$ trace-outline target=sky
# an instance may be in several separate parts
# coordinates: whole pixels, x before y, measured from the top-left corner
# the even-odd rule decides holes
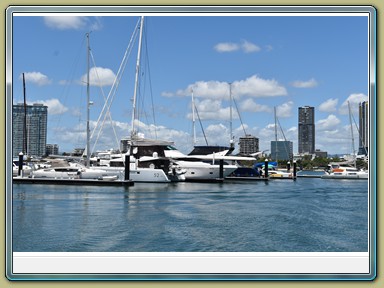
[[[292,141],[294,153],[298,153],[298,107],[315,106],[316,148],[331,154],[352,154],[352,139],[348,109],[349,101],[353,117],[358,125],[358,103],[369,99],[368,18],[359,16],[287,16],[262,16],[255,14],[251,16],[214,15],[145,16],[137,93],[135,129],[146,137],[173,141],[178,149],[185,153],[190,152],[194,144],[193,135],[192,93],[196,107],[195,122],[197,145],[229,145],[231,130],[237,148],[239,137],[249,134],[259,138],[260,151],[272,149],[270,142],[276,138]],[[13,82],[13,104],[21,103],[23,99],[22,72],[26,81],[26,98],[28,103],[42,103],[48,106],[48,120],[47,143],[59,145],[60,153],[86,146],[87,94],[87,33],[89,33],[90,53],[90,106],[91,147],[93,151],[119,147],[119,140],[131,134],[132,111],[139,35],[135,33],[140,17],[128,15],[105,15],[81,16],[77,14],[30,16],[13,16],[12,68]],[[358,133],[353,120],[355,149],[358,150]],[[275,131],[275,109],[279,125]]]

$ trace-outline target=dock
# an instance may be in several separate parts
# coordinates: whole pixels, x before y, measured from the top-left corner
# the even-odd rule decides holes
[[[235,181],[260,181],[264,182],[269,180],[269,178],[259,177],[249,177],[243,176],[245,177],[237,176],[239,177],[233,176],[229,176],[224,178],[226,179],[224,180]]]
[[[13,184],[36,184],[59,185],[71,185],[104,186],[112,186],[129,187],[134,185],[134,182],[131,180],[118,180],[112,181],[92,179],[61,179],[39,178],[16,177],[15,177],[13,177]]]

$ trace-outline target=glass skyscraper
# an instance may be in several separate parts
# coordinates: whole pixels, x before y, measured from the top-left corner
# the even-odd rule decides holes
[[[35,156],[42,156],[46,154],[47,131],[47,111],[48,107],[40,104],[27,105],[25,108],[23,103],[13,105],[12,123],[13,151],[13,157],[18,156],[21,151],[24,155]]]
[[[369,129],[368,125],[369,121],[368,101],[364,101],[364,102],[359,103],[359,153],[357,154],[363,155],[367,155],[368,151],[369,135]]]
[[[293,160],[293,142],[289,141],[271,141],[271,156],[275,161],[284,160]]]
[[[315,127],[314,120],[315,116],[314,107],[305,106],[298,108],[298,153],[301,154],[307,153],[310,154],[315,154]]]

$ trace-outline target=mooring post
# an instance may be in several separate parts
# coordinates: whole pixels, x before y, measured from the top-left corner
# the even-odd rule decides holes
[[[224,175],[223,171],[224,167],[224,163],[223,159],[220,159],[219,163],[220,167],[220,171],[219,178],[222,179],[224,178]]]
[[[130,155],[126,154],[125,157],[125,167],[124,180],[126,181],[130,180]]]
[[[21,151],[19,154],[18,172],[18,176],[24,176],[22,175],[23,165],[23,154]]]
[[[296,180],[296,176],[297,178],[296,174],[297,168],[297,164],[295,160],[293,162],[293,180]]]
[[[264,177],[267,178],[268,178],[269,174],[268,176],[268,159],[265,159],[265,170]]]
[[[290,167],[291,169],[290,165],[290,161],[288,161],[287,164],[287,172],[290,172]]]

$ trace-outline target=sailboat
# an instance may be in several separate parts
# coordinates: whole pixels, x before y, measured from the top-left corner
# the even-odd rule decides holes
[[[293,178],[293,174],[289,171],[280,169],[278,169],[278,156],[277,158],[278,152],[278,138],[277,127],[279,126],[283,135],[285,143],[287,143],[287,140],[277,117],[276,108],[275,106],[274,109],[274,116],[275,126],[274,124],[275,132],[275,157],[275,162],[270,162],[270,164],[274,163],[274,164],[268,172],[270,178],[277,179],[291,179]],[[284,145],[284,149],[288,150],[287,145]],[[289,151],[285,151],[288,153],[289,155]]]
[[[256,159],[252,157],[235,156],[230,154],[234,149],[232,139],[232,131],[231,134],[231,147],[219,146],[209,146],[207,142],[207,146],[196,146],[195,111],[197,112],[194,102],[194,95],[192,89],[192,111],[193,133],[193,140],[194,148],[192,152],[187,155],[180,152],[180,151],[173,147],[164,151],[166,156],[174,160],[181,168],[186,170],[185,177],[187,181],[210,181],[223,180],[239,168],[237,161],[253,161]]]
[[[126,165],[129,165],[129,172],[130,179],[134,182],[157,182],[164,183],[176,181],[185,181],[184,175],[185,171],[182,169],[170,159],[166,157],[164,151],[169,146],[173,145],[173,142],[149,139],[144,138],[144,136],[136,130],[135,123],[137,120],[136,102],[140,71],[140,62],[144,21],[144,16],[141,16],[140,23],[136,28],[140,31],[139,35],[138,50],[136,62],[136,69],[134,91],[132,108],[131,135],[120,140],[121,153],[114,153],[106,151],[96,156],[96,162],[98,166],[94,169],[102,169],[112,174],[118,172],[124,171]],[[125,163],[127,157],[128,155],[129,163]]]
[[[351,131],[352,149],[353,151],[352,155],[353,159],[351,161],[337,162],[333,162],[329,164],[325,173],[321,178],[324,179],[360,179],[367,180],[369,174],[367,170],[357,169],[356,165],[355,142],[354,144],[353,128],[352,124],[350,103],[348,101],[349,115],[350,125]]]

